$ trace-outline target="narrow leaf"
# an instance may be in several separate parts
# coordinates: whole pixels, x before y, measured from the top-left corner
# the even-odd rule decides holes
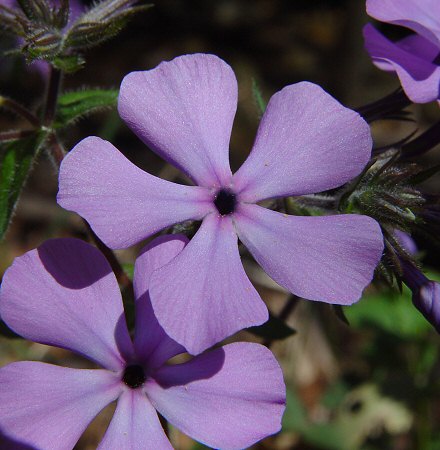
[[[63,127],[74,121],[91,114],[109,108],[115,107],[117,103],[118,91],[116,90],[107,90],[96,89],[92,90],[84,90],[65,93],[60,96],[59,101],[56,122],[56,127]]]
[[[33,161],[39,149],[44,141],[45,135],[41,134],[36,134],[25,139],[2,143],[0,146],[0,240],[3,238],[6,232],[21,191],[25,183]]]
[[[51,62],[54,67],[60,70],[68,73],[72,73],[78,71],[84,66],[85,62],[84,58],[80,55],[60,55],[55,57]]]
[[[255,79],[253,77],[252,82],[252,91],[253,97],[258,109],[260,118],[263,115],[266,108],[266,102],[263,97],[262,93]]]

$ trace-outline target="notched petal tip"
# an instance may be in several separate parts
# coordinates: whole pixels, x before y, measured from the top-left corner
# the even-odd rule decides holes
[[[88,221],[93,230],[104,243],[111,248],[126,248],[171,225],[187,220],[201,220],[213,207],[209,190],[201,187],[181,185],[163,180],[143,171],[132,163],[110,143],[99,138],[91,137],[80,142],[63,161],[60,172],[58,201],[60,205],[69,210],[76,212]]]
[[[187,174],[197,184],[210,187],[223,185],[230,182],[231,174],[228,155],[230,135],[237,105],[237,82],[231,67],[215,55],[194,54],[181,56],[169,61],[163,62],[152,70],[133,72],[125,77],[122,83],[118,103],[119,114],[131,129],[157,154]]]
[[[271,278],[291,292],[306,299],[344,305],[352,304],[360,298],[363,290],[373,278],[374,270],[380,259],[383,249],[383,237],[378,223],[370,217],[357,215],[309,216],[289,216],[254,205],[242,206],[240,217],[236,221],[236,228],[240,239]]]
[[[260,124],[253,148],[248,158],[233,177],[234,188],[240,193],[241,200],[253,203],[269,198],[281,197],[319,192],[340,186],[360,173],[367,163],[371,155],[372,143],[371,131],[368,125],[358,113],[345,107],[319,86],[309,82],[300,82],[286,87],[272,96]]]

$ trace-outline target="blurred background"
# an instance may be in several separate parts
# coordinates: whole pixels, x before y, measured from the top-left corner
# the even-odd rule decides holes
[[[343,322],[328,305],[299,301],[287,320],[297,334],[270,344],[283,368],[288,389],[288,403],[281,432],[252,447],[256,449],[285,450],[308,450],[323,449],[342,450],[405,449],[440,450],[440,388],[439,337],[413,306],[409,292],[398,293],[370,287],[358,304],[345,310],[349,325]],[[229,63],[235,71],[239,86],[239,104],[231,142],[231,166],[236,170],[250,150],[259,121],[259,111],[251,90],[257,84],[265,100],[286,85],[305,80],[319,84],[345,105],[354,108],[376,100],[395,90],[399,85],[397,78],[375,68],[363,48],[362,27],[368,21],[364,0],[156,0],[154,8],[140,15],[114,39],[86,54],[87,63],[84,69],[64,79],[64,90],[86,87],[117,88],[128,71],[151,69],[162,61],[187,53],[201,52],[214,53]],[[81,218],[62,210],[56,203],[57,174],[50,160],[42,155],[31,174],[5,241],[0,244],[0,275],[15,257],[39,245],[48,238],[73,236],[88,239]],[[178,173],[145,147],[119,119],[116,111],[109,111],[78,122],[64,137],[67,150],[85,136],[94,135],[110,140],[130,159],[148,172],[171,180],[184,181]],[[0,92],[37,109],[44,95],[46,75],[32,66],[26,66],[19,57],[0,60]],[[85,367],[90,364],[65,351],[0,336],[0,365],[23,359],[34,359],[74,367]],[[410,107],[416,123],[385,121],[375,123],[372,130],[376,144],[396,141],[415,129],[423,130],[438,119],[438,105],[431,104]],[[287,294],[260,271],[252,260],[246,258],[246,269],[272,312],[277,315],[286,304]],[[110,406],[94,421],[75,449],[94,449],[105,431],[114,406]],[[421,255],[429,264],[431,278],[440,280],[436,250],[418,242]],[[171,428],[171,439],[176,450],[193,450],[205,448]],[[3,110],[0,115],[0,129],[17,128],[21,123]],[[130,267],[139,251],[138,247],[117,253],[122,262]],[[245,331],[232,340],[262,340]],[[438,192],[435,179],[426,189]],[[5,48],[10,43],[2,36],[1,46]],[[436,156],[431,151],[427,164]]]

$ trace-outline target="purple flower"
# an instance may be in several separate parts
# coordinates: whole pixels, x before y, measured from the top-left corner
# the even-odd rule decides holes
[[[18,258],[5,274],[0,293],[0,314],[10,328],[24,337],[38,342],[71,350],[97,363],[103,369],[72,369],[39,362],[15,362],[0,369],[0,448],[64,449],[73,447],[90,422],[107,405],[117,399],[116,411],[99,448],[107,450],[134,449],[172,449],[156,415],[155,408],[171,423],[193,438],[215,448],[242,449],[279,430],[285,401],[285,388],[280,367],[269,350],[262,345],[251,343],[234,343],[203,354],[186,363],[175,365],[165,364],[168,359],[185,351],[182,347],[167,336],[154,317],[148,292],[151,273],[174,258],[185,246],[186,240],[181,236],[157,238],[143,250],[135,265],[134,287],[136,302],[136,323],[134,339],[130,339],[125,320],[121,297],[116,279],[103,255],[94,247],[75,239],[52,240]]]
[[[358,114],[345,108],[318,86],[306,82],[288,86],[273,96],[262,119],[251,154],[238,171],[232,176],[228,158],[229,140],[237,104],[237,82],[232,69],[215,55],[196,54],[179,57],[150,71],[129,73],[123,80],[119,98],[119,113],[136,134],[155,152],[184,172],[198,186],[186,186],[162,180],[143,171],[126,159],[112,144],[97,137],[84,138],[64,159],[60,171],[58,201],[60,205],[83,216],[102,240],[112,248],[127,247],[173,224],[187,220],[203,220],[201,227],[182,253],[153,274],[150,289],[153,307],[159,322],[169,335],[194,355],[240,329],[265,322],[268,316],[266,307],[244,272],[237,245],[239,238],[256,260],[274,280],[295,294],[308,299],[347,305],[359,299],[363,289],[370,281],[383,249],[382,236],[378,224],[368,216],[344,215],[321,217],[297,217],[272,211],[256,204],[265,199],[318,192],[342,185],[360,172],[369,159],[372,145],[369,127]]]
[[[415,103],[424,103],[439,99],[440,95],[440,2],[436,0],[367,0],[367,13],[377,20],[406,27],[416,32],[396,42],[392,42],[385,37],[369,23],[364,28],[365,46],[375,65],[382,70],[396,72],[407,96]]]
[[[412,300],[414,305],[434,327],[440,334],[440,283],[430,280],[415,266],[410,261],[401,260],[401,263],[403,271],[403,280],[407,286],[411,289],[413,295]]]

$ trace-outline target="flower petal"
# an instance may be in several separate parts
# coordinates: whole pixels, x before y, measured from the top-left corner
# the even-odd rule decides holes
[[[400,80],[402,87],[409,98],[416,103],[425,103],[438,99],[440,95],[440,66],[432,62],[440,50],[427,40],[420,36],[411,36],[395,43],[391,42],[386,38],[370,24],[367,24],[363,30],[365,42],[365,46],[373,61],[380,69],[396,72]]]
[[[156,383],[151,382],[146,384],[145,389],[149,398],[158,411],[175,426],[188,435],[210,447],[226,449],[241,449],[246,448],[263,438],[280,430],[281,420],[285,405],[285,388],[281,369],[270,351],[262,345],[250,343],[234,343],[199,356],[185,364],[165,366],[155,375]]]
[[[261,122],[253,148],[249,156],[233,178],[234,192],[240,192],[240,200],[253,203],[268,198],[319,192],[339,186],[359,174],[370,158],[372,142],[369,126],[357,113],[344,107],[320,87],[308,82],[302,82],[286,87],[271,98]]]
[[[180,253],[189,240],[183,235],[167,235],[158,237],[151,242],[142,250],[140,256],[136,259],[134,278],[134,287],[136,302],[136,321],[134,343],[137,356],[147,364],[149,368],[154,368],[158,367],[175,355],[185,352],[184,348],[173,340],[167,335],[159,324],[152,308],[150,297],[148,290],[151,276],[154,270],[164,266]]]
[[[0,369],[0,428],[5,439],[40,449],[61,450],[74,447],[76,443],[93,418],[107,405],[117,398],[122,389],[115,374],[105,370],[85,370],[65,368],[38,362],[19,362],[11,364]]]
[[[246,275],[242,266],[238,250],[237,237],[229,217],[220,217],[215,214],[210,214],[204,220],[198,232],[182,252],[168,264],[154,272],[151,278],[150,292],[153,308],[157,318],[167,334],[186,348],[189,353],[196,355],[240,329],[265,322],[268,317],[267,309]]]
[[[290,216],[269,210],[256,205],[242,205],[234,223],[240,239],[267,273],[278,283],[293,293],[306,299],[346,305],[355,302],[360,298],[362,291],[372,279],[374,271],[383,251],[383,240],[380,228],[376,221],[367,216],[353,215],[324,216],[316,217]]]
[[[367,0],[366,6],[368,15],[380,21],[403,26],[409,28],[423,36],[435,44],[440,45],[440,2],[437,0]]]
[[[111,248],[126,248],[168,226],[190,219],[200,219],[214,208],[212,204],[212,193],[203,188],[172,183],[153,176],[141,170],[124,157],[112,144],[97,137],[89,137],[80,142],[65,158],[60,168],[58,203],[66,209],[75,211],[87,220],[97,235]]]
[[[205,186],[221,186],[230,182],[231,174],[228,157],[229,141],[237,104],[237,82],[231,67],[216,56],[207,54],[183,55],[168,62],[163,62],[153,70],[129,73],[124,79],[121,86],[118,109],[120,115],[130,127],[149,147],[166,160],[182,170],[198,184]]]
[[[103,439],[98,447],[98,450],[106,450],[119,449],[123,450],[134,449],[145,449],[174,450],[165,434],[154,408],[141,389],[136,390],[128,390],[123,393],[118,400],[117,407],[108,429]]]
[[[88,358],[109,369],[120,370],[124,364],[124,358],[132,353],[132,346],[126,325],[121,297],[117,281],[109,265],[103,255],[94,247],[78,239],[55,239],[47,241],[37,249],[31,251],[16,259],[4,276],[0,292],[0,315],[10,328],[27,339],[72,350]]]

